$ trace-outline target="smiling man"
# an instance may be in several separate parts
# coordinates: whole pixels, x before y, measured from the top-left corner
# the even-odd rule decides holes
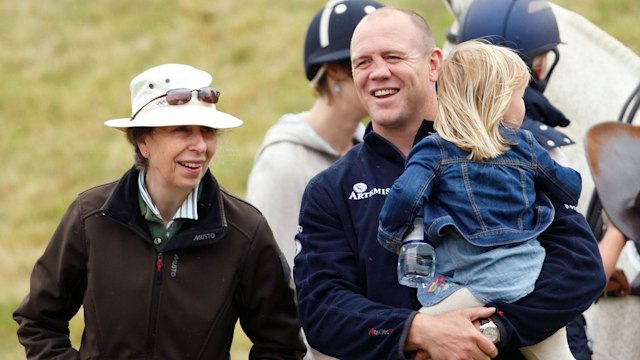
[[[306,189],[301,209],[298,239],[302,248],[295,259],[294,271],[301,321],[310,345],[324,353],[343,359],[400,359],[415,355],[417,359],[461,359],[518,358],[517,347],[526,346],[544,339],[586,309],[597,296],[605,284],[596,243],[583,217],[572,209],[556,204],[556,220],[539,239],[548,252],[535,292],[513,304],[496,303],[489,306],[463,309],[436,316],[418,314],[419,305],[415,289],[399,285],[396,275],[397,256],[381,247],[376,239],[379,214],[389,188],[404,169],[405,158],[414,143],[433,131],[431,121],[436,115],[436,83],[443,55],[435,45],[431,31],[422,17],[410,11],[385,7],[365,17],[356,28],[351,42],[352,68],[358,95],[372,118],[363,143],[355,147],[334,165],[311,180]],[[500,332],[500,352],[478,329],[478,319],[491,317]],[[572,266],[567,270],[565,261],[571,261]],[[494,315],[495,307],[500,311]]]

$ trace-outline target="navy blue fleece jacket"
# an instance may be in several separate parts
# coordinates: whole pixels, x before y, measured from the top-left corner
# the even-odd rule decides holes
[[[410,323],[420,307],[415,289],[399,285],[396,276],[397,256],[380,246],[376,239],[379,214],[389,189],[404,168],[405,158],[398,149],[371,130],[370,125],[363,143],[355,147],[336,163],[312,179],[306,189],[302,203],[297,239],[300,248],[294,262],[294,273],[301,321],[309,344],[321,352],[343,359],[403,359],[405,355],[403,348]],[[501,303],[487,304],[498,307],[499,319],[506,330],[499,357],[512,359],[520,356],[515,349],[536,343],[550,335],[587,309],[601,292],[606,283],[596,242],[583,216],[570,207],[560,204],[554,204],[557,210],[554,222],[539,239],[548,253],[534,292],[514,304]],[[432,123],[425,120],[416,141],[432,131]]]

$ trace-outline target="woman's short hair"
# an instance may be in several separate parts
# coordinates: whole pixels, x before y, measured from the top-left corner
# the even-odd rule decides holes
[[[146,170],[148,165],[148,159],[143,156],[140,151],[138,144],[143,137],[148,134],[152,133],[154,129],[153,127],[131,127],[126,129],[126,133],[127,139],[134,149],[134,163],[136,167],[141,170]]]
[[[327,73],[324,67],[328,66],[325,63],[321,69],[322,73],[317,77],[313,79],[312,84],[314,88],[314,93],[318,96],[332,96],[332,90],[330,87]],[[348,60],[344,60],[331,63],[337,65],[337,67],[343,70],[347,75],[352,76],[352,72],[350,59],[346,59]]]

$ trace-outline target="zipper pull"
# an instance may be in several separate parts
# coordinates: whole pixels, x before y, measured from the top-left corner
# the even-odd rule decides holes
[[[163,253],[158,253],[157,256],[156,269],[159,274],[162,270],[163,266]]]

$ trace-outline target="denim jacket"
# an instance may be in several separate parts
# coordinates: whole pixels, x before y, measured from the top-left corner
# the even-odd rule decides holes
[[[496,158],[481,162],[473,161],[467,158],[469,154],[436,134],[427,137],[415,145],[409,154],[404,172],[394,183],[381,212],[378,239],[387,249],[397,252],[405,235],[409,233],[419,208],[423,209],[426,236],[429,242],[436,244],[446,232],[452,229],[475,246],[488,247],[518,243],[536,238],[553,220],[554,209],[549,199],[576,206],[581,190],[581,177],[576,170],[558,165],[536,141],[529,131],[501,126],[502,133],[512,144],[510,150]]]
[[[508,152],[495,158],[481,162],[468,159],[469,153],[446,141],[436,134],[422,140],[410,152],[405,170],[393,186],[382,209],[378,240],[388,249],[396,250],[421,208],[424,219],[425,235],[428,241],[436,245],[436,275],[429,286],[418,290],[418,298],[423,306],[433,306],[462,287],[467,287],[475,297],[484,303],[491,301],[514,302],[532,292],[546,254],[536,237],[553,222],[554,209],[550,201],[542,192],[552,198],[575,206],[581,190],[581,177],[576,171],[556,164],[528,130],[511,129],[501,126],[502,134],[513,144]]]

